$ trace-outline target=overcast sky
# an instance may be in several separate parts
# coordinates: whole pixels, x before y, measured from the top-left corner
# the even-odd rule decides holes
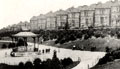
[[[20,22],[21,21],[29,21],[32,16],[37,16],[42,13],[43,14],[44,14],[50,11],[54,11],[53,12],[58,10],[61,9],[65,10],[66,9],[73,6],[76,7],[83,5],[89,5],[94,3],[101,2],[103,3],[110,0],[0,0],[0,29],[9,25],[16,24]]]

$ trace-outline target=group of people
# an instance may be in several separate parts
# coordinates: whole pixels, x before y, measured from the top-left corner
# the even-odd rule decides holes
[[[46,53],[50,53],[51,48],[50,50],[50,48],[46,49],[39,50],[39,53],[44,54]]]

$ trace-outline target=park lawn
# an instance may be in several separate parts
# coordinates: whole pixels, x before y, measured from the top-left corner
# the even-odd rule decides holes
[[[115,49],[120,48],[120,39],[112,38],[105,37],[107,38],[96,38],[94,39],[90,38],[92,39],[82,40],[77,40],[69,42],[62,44],[55,44],[55,41],[50,40],[52,41],[47,41],[43,43],[43,44],[51,46],[63,48],[72,49],[74,44],[76,47],[83,48],[84,46],[84,50],[89,51],[90,51],[92,47],[96,47],[96,51],[98,51],[105,52],[105,48],[108,47],[113,48],[111,49]]]
[[[104,46],[102,45],[106,42],[102,40],[100,41],[102,42],[90,39],[86,40],[77,40],[69,42],[62,44],[54,44],[54,41],[47,41],[43,43],[43,44],[51,46],[63,48],[72,49],[74,45],[75,45],[75,46],[80,48],[85,47],[85,49],[83,50],[90,51],[92,49],[90,48],[94,46],[93,45],[97,47],[99,49],[96,51],[100,51],[98,50],[102,51],[104,51],[104,48],[102,48],[102,50],[101,49],[100,45],[101,46]]]
[[[111,49],[115,49],[120,48],[120,39],[118,39],[110,37],[106,37],[104,38],[92,38],[85,40],[80,40],[70,41],[63,44],[55,44],[55,40],[49,40],[42,43],[42,44],[50,46],[58,47],[63,48],[72,49],[74,45],[77,47],[82,49],[83,47],[85,51],[91,51],[92,46],[93,47],[96,47],[96,50],[95,51],[105,52],[105,48],[108,47],[113,48]],[[3,43],[7,45],[10,43],[7,42],[0,42],[0,49],[1,47],[3,44]]]
[[[76,61],[74,62],[65,68],[66,69],[71,69],[78,65],[80,62],[78,61]]]
[[[90,69],[120,69],[120,60],[118,60],[116,61],[108,62],[107,64],[99,65],[97,65]]]

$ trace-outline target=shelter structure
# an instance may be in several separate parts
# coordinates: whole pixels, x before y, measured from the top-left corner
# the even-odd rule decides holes
[[[14,41],[15,38],[15,41],[18,41],[18,39],[22,38],[24,43],[23,45],[26,46],[26,52],[27,50],[27,46],[29,46],[25,43],[27,43],[27,39],[29,38],[33,38],[34,46],[34,51],[38,51],[38,47],[37,49],[35,45],[36,41],[37,37],[38,38],[38,42],[39,42],[39,38],[37,34],[34,33],[29,31],[27,28],[23,28],[22,32],[20,32],[16,34],[13,35],[13,37],[12,41]],[[16,47],[18,47],[17,45]],[[39,46],[39,45],[38,44],[38,46]]]

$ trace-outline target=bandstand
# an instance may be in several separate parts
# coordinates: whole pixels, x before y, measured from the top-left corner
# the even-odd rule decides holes
[[[12,35],[13,39],[12,37],[12,42],[16,43],[15,44],[15,47],[13,49],[11,53],[11,56],[15,57],[16,56],[24,56],[25,54],[31,52],[29,53],[33,53],[38,52],[39,48],[39,44],[38,46],[36,46],[36,42],[39,42],[39,36],[38,35],[34,33],[29,31],[28,29],[24,29],[23,31],[16,34]],[[17,44],[20,38],[21,39],[23,40],[23,45],[21,45],[19,44],[21,43]],[[32,41],[33,44],[31,45],[28,44],[28,38],[33,38],[29,41]],[[19,45],[20,45],[20,46],[19,47]]]

